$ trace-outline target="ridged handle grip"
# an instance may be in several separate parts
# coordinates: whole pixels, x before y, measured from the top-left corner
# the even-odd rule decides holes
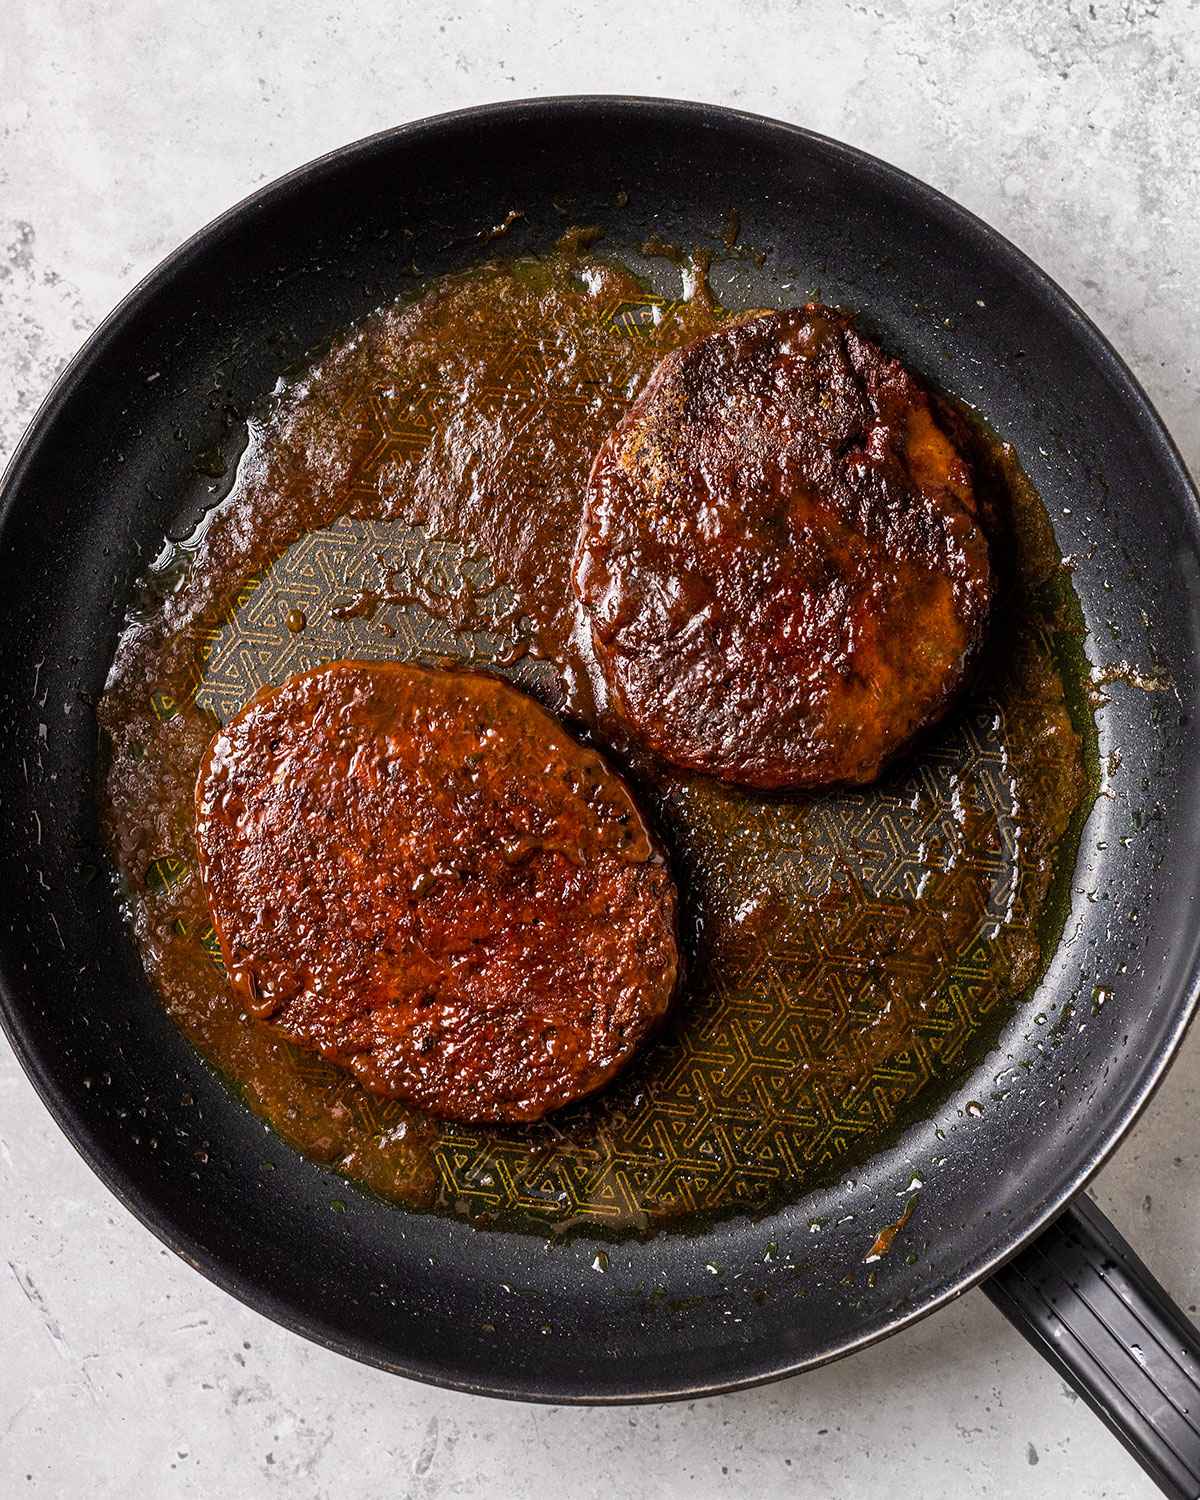
[[[1200,1334],[1098,1208],[1082,1196],[1058,1220],[983,1285],[989,1298],[1097,1413],[1165,1493],[1177,1500],[1197,1500],[1200,1495]]]

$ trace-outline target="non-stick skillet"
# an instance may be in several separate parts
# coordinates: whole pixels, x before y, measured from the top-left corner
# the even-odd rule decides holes
[[[934,191],[862,153],[786,125],[693,104],[603,98],[505,104],[417,123],[343,149],[283,179],[216,221],[155,271],[95,334],[53,390],[13,458],[0,498],[0,789],[5,803],[0,977],[7,1034],[47,1105],[100,1177],[167,1244],[220,1285],[283,1324],[344,1353],[415,1378],[481,1393],[550,1401],[657,1400],[711,1393],[804,1370],[881,1338],[980,1281],[1173,1495],[1200,1494],[1200,1339],[1080,1191],[1141,1110],[1174,1053],[1197,1001],[1200,769],[1190,729],[1200,694],[1200,510],[1172,441],[1118,357],[1072,302],[1008,242]],[[739,1218],[613,1247],[607,1276],[592,1271],[595,1244],[579,1238],[555,1245],[445,1217],[407,1213],[336,1184],[348,1211],[330,1213],[330,1174],[281,1147],[264,1172],[263,1127],[201,1062],[151,994],[103,868],[96,818],[96,703],[131,585],[176,512],[190,456],[219,440],[227,409],[246,411],[307,351],[397,291],[401,265],[435,274],[480,255],[479,228],[523,207],[529,232],[565,198],[606,228],[614,249],[658,235],[694,244],[737,204],[750,241],[765,250],[764,301],[779,267],[797,268],[827,301],[855,308],[934,383],[972,403],[1017,447],[1052,517],[1087,619],[1093,659],[1112,668],[1098,722],[1103,757],[1120,750],[1122,773],[1095,805],[1074,876],[1065,936],[1031,1005],[1094,980],[1112,998],[1046,1048],[1030,1048],[1028,1015],[1015,1015],[996,1045],[1029,1058],[1028,1084],[997,1103],[987,1060],[948,1098],[844,1181],[757,1219]],[[866,1206],[895,1199],[919,1168],[921,1254],[885,1256],[870,1285],[860,1274]],[[795,1274],[781,1277],[764,1244],[801,1242],[811,1221],[827,1226]]]

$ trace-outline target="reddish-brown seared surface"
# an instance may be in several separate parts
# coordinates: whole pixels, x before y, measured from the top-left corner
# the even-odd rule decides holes
[[[593,752],[578,745],[531,699],[489,676],[349,660],[305,672],[261,693],[216,736],[200,768],[196,796],[200,872],[229,975],[251,1011],[293,1040],[353,1070],[367,1086],[446,1118],[468,1121],[529,1121],[593,1091],[619,1070],[668,1007],[677,974],[676,899],[670,874],[625,785]]]
[[[985,626],[990,590],[987,542],[977,523],[969,467],[938,425],[925,391],[906,371],[829,308],[814,304],[732,324],[668,355],[595,457],[573,576],[616,712],[642,740],[674,763],[763,788],[868,783],[911,737],[940,714],[961,683]]]

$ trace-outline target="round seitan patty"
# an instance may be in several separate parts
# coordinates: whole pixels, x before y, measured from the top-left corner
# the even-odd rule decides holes
[[[676,894],[665,860],[623,781],[525,695],[484,674],[345,660],[302,673],[260,693],[212,740],[195,789],[199,869],[229,976],[250,1010],[289,1038],[354,1071],[366,1086],[445,1118],[467,1121],[529,1121],[594,1091],[621,1068],[668,1007],[677,977]]]
[[[615,712],[638,738],[673,763],[754,787],[773,788],[868,783],[914,735],[940,715],[962,682],[983,635],[990,598],[989,546],[978,523],[969,466],[939,425],[923,386],[834,310],[814,304],[733,323],[667,356],[595,457],[572,574]]]

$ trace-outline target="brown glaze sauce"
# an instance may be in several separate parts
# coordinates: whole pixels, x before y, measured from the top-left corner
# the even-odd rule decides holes
[[[782,796],[748,792],[670,768],[625,742],[607,717],[573,604],[569,573],[591,458],[665,352],[723,322],[699,264],[684,272],[685,297],[653,297],[630,272],[588,251],[584,235],[545,258],[491,264],[433,283],[416,302],[384,308],[353,329],[256,417],[232,493],[157,576],[120,642],[99,716],[112,744],[103,813],[144,963],[173,1018],[287,1142],[391,1199],[522,1227],[647,1231],[684,1215],[766,1206],[865,1152],[963,1069],[1004,1009],[1034,981],[1059,916],[1049,898],[1056,871],[1070,866],[1087,787],[1077,616],[1047,521],[1010,451],[946,411],[974,452],[978,494],[994,521],[1001,593],[978,681],[961,706],[878,785],[853,792]],[[367,657],[468,664],[501,670],[606,749],[628,775],[669,850],[681,891],[686,977],[668,1027],[602,1095],[531,1126],[470,1127],[431,1120],[364,1087],[252,1018],[226,982],[195,867],[192,790],[211,735],[262,686],[325,659]]]

